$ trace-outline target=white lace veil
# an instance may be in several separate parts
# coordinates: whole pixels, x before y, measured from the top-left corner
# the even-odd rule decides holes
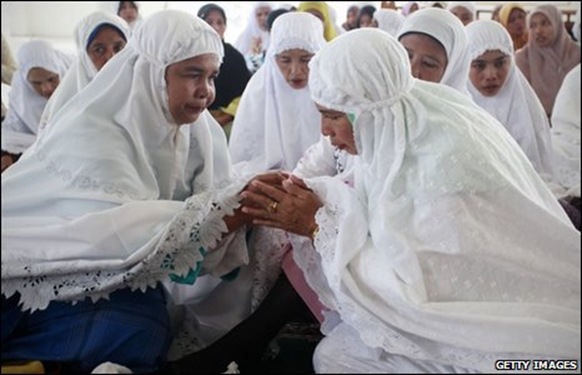
[[[237,165],[237,170],[244,170],[244,173],[254,173],[270,169],[280,169],[292,170],[307,148],[319,140],[320,132],[320,115],[311,98],[308,87],[294,90],[286,81],[276,62],[276,55],[289,49],[301,49],[315,54],[326,42],[323,36],[323,26],[318,18],[306,12],[291,12],[282,15],[275,20],[272,31],[271,42],[265,62],[250,80],[242,96],[234,122],[229,142],[229,150],[233,164]]]
[[[217,256],[221,262],[215,272],[220,275],[245,262],[244,233],[240,235],[243,243],[229,259],[224,249],[211,251],[226,229],[222,217],[237,205],[239,186],[226,191],[220,190],[230,183],[230,166],[224,132],[206,110],[194,124],[176,125],[168,109],[165,72],[170,64],[207,53],[223,56],[223,44],[217,33],[203,21],[182,11],[166,10],[152,15],[138,27],[127,46],[103,67],[100,73],[54,117],[43,136],[22,157],[20,161],[2,174],[2,293],[9,296],[18,290],[23,308],[42,309],[53,299],[76,300],[89,296],[96,300],[119,288],[143,288],[168,279],[168,274],[185,275],[201,261],[203,252],[210,252],[204,259],[205,265]]]
[[[513,47],[513,43],[508,32],[500,23],[489,20],[477,20],[466,26],[469,43],[470,62],[488,51],[499,51],[506,55],[511,66],[504,85],[494,97],[487,97],[483,95],[476,89],[471,80],[468,80],[468,89],[473,99],[477,104],[485,109],[502,123],[518,143],[538,172],[543,175],[550,177],[553,173],[552,148],[549,122],[542,105],[530,84],[515,63]]]
[[[310,84],[313,99],[322,106],[355,114],[354,133],[359,156],[354,172],[355,188],[350,188],[337,179],[326,177],[308,179],[307,184],[323,199],[324,205],[315,216],[321,230],[315,239],[316,252],[300,247],[294,249],[294,259],[303,270],[309,283],[328,307],[339,312],[343,321],[355,328],[367,346],[416,360],[426,360],[482,371],[491,371],[497,358],[578,358],[580,349],[580,235],[515,142],[495,119],[465,96],[446,86],[412,78],[406,50],[387,33],[372,29],[358,29],[340,36],[324,47],[311,61]]]

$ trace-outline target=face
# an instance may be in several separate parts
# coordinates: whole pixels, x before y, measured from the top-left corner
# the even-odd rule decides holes
[[[101,28],[93,40],[87,48],[87,53],[94,65],[98,71],[105,65],[105,63],[124,48],[126,44],[125,40],[117,30],[112,27],[106,26]]]
[[[450,9],[452,10],[450,10],[465,26],[473,21],[473,15],[467,8],[459,6],[455,7]]]
[[[358,9],[350,9],[347,14],[346,22],[350,25],[353,26],[355,26],[357,21]]]
[[[275,56],[276,62],[287,83],[294,89],[301,89],[307,86],[308,82],[309,68],[309,63],[314,54],[301,49],[292,49],[290,50],[286,50]]]
[[[548,18],[544,14],[540,13],[536,13],[530,18],[530,22],[529,26],[530,30],[530,37],[532,37],[537,45],[541,47],[546,47],[550,46],[554,39],[556,34],[556,32],[552,24]]]
[[[60,82],[59,74],[39,67],[35,67],[30,69],[27,76],[27,80],[38,94],[47,99],[49,99],[55,90],[58,86]]]
[[[137,19],[138,15],[138,11],[136,7],[134,6],[132,2],[128,2],[126,1],[121,4],[118,15],[130,24],[134,22]]]
[[[437,83],[441,81],[448,63],[445,50],[440,43],[428,35],[417,33],[410,33],[400,37],[400,43],[406,48],[410,60],[412,75],[416,78],[423,80]]]
[[[357,154],[352,126],[348,118],[345,113],[330,109],[316,104],[317,107],[321,114],[321,131],[323,135],[329,137],[332,145],[353,155]]]
[[[221,12],[217,10],[213,10],[208,12],[205,18],[205,21],[219,34],[222,39],[224,39],[224,35],[226,28],[226,20],[222,16]]]
[[[166,69],[166,77],[169,109],[174,119],[178,125],[188,124],[197,120],[199,116],[215,99],[215,89],[214,80],[218,74],[219,68],[219,58],[214,54],[204,54],[172,64]]]
[[[409,13],[408,13],[409,15],[413,13],[418,10],[419,10],[419,5],[416,3],[415,3],[411,5],[409,9]]]
[[[469,77],[474,86],[483,96],[490,97],[496,96],[503,86],[508,76],[510,68],[510,57],[498,50],[488,51],[471,62]]]
[[[373,22],[373,18],[369,15],[365,14],[360,16],[360,28],[373,27],[375,27]]]
[[[256,9],[255,14],[259,27],[263,30],[267,31],[268,27],[267,22],[268,16],[271,10],[269,7],[259,7],[261,8]]]
[[[507,30],[511,36],[518,36],[523,35],[526,29],[526,14],[522,9],[514,8],[510,13],[507,25]]]

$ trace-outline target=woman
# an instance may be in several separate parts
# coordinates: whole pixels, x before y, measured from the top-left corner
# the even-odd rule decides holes
[[[310,227],[314,247],[294,248],[294,256],[323,303],[337,312],[341,320],[317,346],[313,361],[317,373],[387,373],[491,371],[499,358],[579,358],[580,342],[580,235],[518,147],[498,122],[464,96],[446,86],[413,79],[404,47],[389,35],[373,28],[343,34],[322,49],[310,63],[310,84],[312,96],[322,114],[322,134],[329,136],[334,144],[358,155],[353,188],[334,178],[326,177],[304,180],[310,190],[302,189],[293,177],[276,187],[258,182],[251,184],[266,195],[255,197],[253,203],[277,200],[278,212],[244,206],[243,211],[263,218],[253,222],[286,229],[291,221],[306,223],[298,234],[308,237]],[[248,202],[254,198],[244,193]]]
[[[449,2],[447,9],[457,17],[462,22],[465,27],[472,22],[477,19],[476,7],[474,2],[459,2],[453,1],[455,2]]]
[[[102,67],[116,54],[124,48],[129,38],[130,31],[127,22],[118,16],[102,11],[96,11],[83,18],[77,25],[75,29],[75,41],[78,53],[76,59],[55,92],[49,100],[43,112],[39,127],[40,134],[57,111],[64,106],[67,101],[88,84]]]
[[[259,70],[250,80],[242,96],[237,115],[233,125],[229,146],[232,163],[237,165],[236,169],[242,173],[253,173],[273,169],[292,170],[305,150],[319,139],[318,113],[310,98],[308,86],[308,64],[310,59],[325,43],[322,24],[320,20],[306,12],[285,13],[275,20],[272,35],[273,40],[264,65]]]
[[[468,89],[475,103],[485,109],[503,124],[519,145],[540,175],[549,180],[553,174],[553,156],[549,123],[542,105],[537,96],[519,69],[515,66],[513,44],[508,33],[502,25],[497,22],[489,20],[474,21],[466,27],[468,37],[471,62]]]
[[[267,26],[266,22],[269,14],[273,8],[271,4],[267,2],[256,2],[251,11],[246,28],[243,30],[234,44],[234,47],[245,57],[249,71],[254,74],[263,63],[264,57],[269,44],[270,35]]]
[[[580,45],[573,41],[566,31],[560,10],[552,4],[543,4],[533,9],[528,16],[527,23],[529,30],[529,41],[524,47],[516,52],[516,63],[533,88],[542,103],[548,117],[550,119],[556,95],[566,74],[580,62]]]
[[[139,2],[135,1],[121,1],[117,3],[116,14],[124,20],[126,21],[129,26],[131,33],[135,30],[138,24],[142,21],[142,17],[139,11]]]
[[[408,52],[413,76],[422,80],[442,83],[468,95],[467,86],[469,67],[469,62],[466,31],[460,20],[447,10],[436,8],[426,8],[418,11],[406,18],[398,33],[398,39]]]
[[[514,50],[517,51],[528,43],[528,29],[526,23],[527,14],[524,8],[520,5],[516,3],[507,3],[502,5],[498,15],[499,21],[506,29],[510,35],[513,43]]]
[[[404,6],[403,5],[401,10],[403,17],[407,17],[411,15],[420,9],[418,2],[413,1],[409,1]]]
[[[365,5],[360,8],[357,20],[357,28],[373,27],[377,27],[376,26],[373,21],[374,19],[374,14],[377,10],[375,6],[369,5]]]
[[[325,2],[301,2],[298,7],[297,11],[310,13],[320,19],[323,24],[323,34],[326,41],[329,41],[333,39],[338,35],[335,26],[334,22],[331,16],[330,11],[329,5]]]
[[[224,42],[224,35],[226,30],[227,24],[226,14],[223,8],[213,3],[209,3],[201,7],[198,12],[198,16],[208,23],[222,38],[225,53],[223,62],[220,68],[220,74],[215,78],[216,94],[216,98],[209,108],[212,114],[217,121],[225,130],[228,136],[230,132],[230,128],[238,107],[238,103],[243,92],[251,76],[246,64],[244,56],[235,48],[231,44]]]
[[[165,361],[172,334],[171,329],[181,322],[171,320],[166,305],[181,303],[174,291],[181,284],[185,294],[202,292],[192,285],[200,272],[222,277],[248,260],[243,227],[249,220],[240,211],[237,195],[246,183],[232,181],[224,133],[205,108],[214,100],[213,78],[217,75],[223,54],[223,44],[218,34],[202,20],[185,12],[165,10],[151,15],[133,35],[126,47],[104,66],[92,82],[55,115],[43,135],[16,165],[6,171],[2,178],[2,299],[2,358],[65,362],[62,366],[72,373],[89,372],[100,363],[110,361],[127,367],[134,372],[155,372]]]
[[[71,59],[63,53],[57,50],[46,41],[34,40],[23,44],[18,51],[17,58],[20,68],[15,72],[9,96],[10,107],[2,124],[2,151],[8,153],[12,160],[1,167],[6,168],[18,160],[20,156],[35,140],[37,135],[42,113],[48,101],[58,86],[61,80],[71,65]]]

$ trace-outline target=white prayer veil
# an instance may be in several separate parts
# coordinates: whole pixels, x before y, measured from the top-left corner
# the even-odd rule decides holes
[[[29,71],[33,68],[42,68],[58,74],[62,81],[71,63],[70,57],[56,49],[47,42],[42,40],[34,40],[25,43],[18,49],[17,58],[19,66],[13,77],[9,98],[10,107],[6,117],[2,124],[2,149],[12,153],[19,154],[25,151],[35,141],[42,113],[47,103],[47,99],[36,92],[27,79]]]
[[[530,84],[515,63],[512,39],[507,31],[500,23],[489,20],[478,20],[466,26],[469,43],[470,62],[474,60],[486,52],[491,51],[499,51],[506,56],[510,65],[509,72],[503,86],[495,96],[488,97],[481,94],[469,78],[468,83],[468,89],[475,103],[485,109],[503,124],[516,141],[532,163],[535,169],[542,175],[551,178],[553,171],[553,153],[551,145],[550,125],[542,105]]]
[[[185,275],[203,260],[207,271],[221,275],[242,264],[247,256],[242,230],[228,237],[230,242],[240,239],[241,245],[234,249],[216,249],[216,244],[227,229],[222,217],[238,205],[239,186],[230,185],[230,166],[224,132],[205,110],[193,124],[176,125],[169,111],[165,72],[169,65],[204,54],[223,56],[223,44],[218,34],[201,19],[182,11],[164,10],[153,14],[138,27],[126,47],[104,66],[97,76],[55,116],[43,135],[2,177],[2,293],[8,297],[19,291],[24,309],[44,309],[51,300],[78,300],[89,296],[95,300],[121,288],[144,289],[168,278],[168,274]]]
[[[72,97],[89,83],[97,73],[97,69],[93,63],[87,51],[89,38],[93,36],[95,30],[104,25],[109,25],[116,28],[126,41],[129,39],[130,33],[129,26],[125,20],[118,16],[109,12],[103,11],[96,11],[83,18],[75,27],[75,41],[77,49],[77,56],[71,67],[49,100],[45,108],[41,119],[39,132],[42,132],[44,128],[52,116],[57,111]]]
[[[89,39],[97,28],[104,25],[110,25],[114,27],[119,31],[126,41],[129,39],[129,26],[124,19],[109,12],[101,11],[96,11],[86,16],[79,22],[75,28],[75,43],[77,47],[77,56],[71,67],[49,100],[42,115],[39,127],[40,134],[52,116],[70,99],[90,82],[97,73],[97,69],[91,60],[87,51]]]
[[[269,2],[256,2],[249,15],[246,27],[241,33],[233,45],[242,55],[248,55],[252,53],[253,38],[261,38],[262,44],[262,52],[266,51],[269,46],[270,33],[259,26],[256,16],[256,13],[258,9],[266,7],[273,9],[273,5]]]
[[[459,19],[450,12],[446,10],[438,8],[425,8],[417,11],[406,18],[399,31],[398,35],[398,39],[408,33],[421,33],[432,37],[442,44],[446,52],[447,60],[447,65],[440,83],[452,87],[469,96],[467,89],[467,85],[470,63],[468,55],[468,44],[466,32],[464,26]]]
[[[580,196],[581,172],[580,149],[581,127],[581,110],[580,106],[581,86],[581,65],[579,64],[566,75],[558,92],[554,105],[551,118],[552,124],[551,134],[555,156],[555,181],[565,190],[564,195]]]
[[[580,350],[580,235],[512,138],[495,119],[465,96],[446,86],[412,78],[406,50],[392,37],[376,29],[358,29],[340,36],[322,48],[310,63],[310,87],[314,101],[321,106],[356,115],[353,127],[359,157],[354,171],[355,189],[347,188],[343,182],[327,177],[305,180],[325,204],[315,215],[320,229],[315,239],[316,254],[321,257],[321,267],[314,263],[314,252],[294,253],[310,284],[328,307],[339,312],[344,323],[353,326],[367,346],[416,360],[424,360],[482,371],[491,371],[498,358],[578,358]]]
[[[292,170],[307,148],[318,141],[320,136],[320,115],[311,98],[308,86],[300,89],[293,89],[286,80],[276,62],[276,55],[286,50],[299,49],[315,54],[326,42],[323,36],[323,24],[318,18],[306,12],[289,12],[278,17],[273,24],[271,42],[265,62],[252,77],[243,93],[233,125],[229,143],[229,149],[232,162],[237,165],[236,170],[251,173],[273,169]]]
[[[396,37],[406,17],[396,10],[391,9],[379,8],[374,14],[374,18],[378,24],[378,28],[387,32],[392,36]]]

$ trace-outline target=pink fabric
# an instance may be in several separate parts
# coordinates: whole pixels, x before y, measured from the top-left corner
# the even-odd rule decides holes
[[[292,251],[288,251],[284,256],[282,264],[282,268],[291,284],[298,293],[320,323],[322,323],[324,319],[322,311],[326,309],[319,300],[318,296],[307,283],[301,269],[297,265],[294,260]]]
[[[555,39],[550,47],[539,47],[535,40],[535,35],[530,33],[528,44],[523,48],[516,52],[515,60],[517,65],[529,81],[543,105],[546,112],[550,117],[557,93],[566,74],[580,62],[580,46],[572,40],[566,31],[560,10],[553,5],[545,4],[535,8],[528,16],[528,26],[532,15],[542,13],[549,19],[556,31]]]

